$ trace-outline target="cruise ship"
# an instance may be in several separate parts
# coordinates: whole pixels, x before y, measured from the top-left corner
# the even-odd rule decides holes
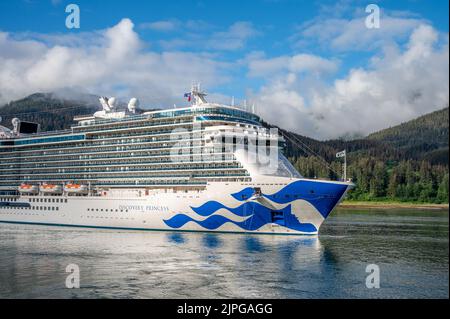
[[[46,132],[23,132],[20,128],[21,121],[15,117],[12,130],[0,125],[0,222],[79,227],[169,231],[195,231],[301,235],[317,234],[321,225],[352,186],[351,182],[303,178],[282,154],[284,139],[277,131],[266,126],[258,115],[244,108],[208,102],[205,93],[196,85],[185,95],[189,101],[188,107],[148,111],[140,109],[135,98],[120,108],[114,98],[100,98],[101,109],[93,114],[74,118],[74,124],[69,130]]]

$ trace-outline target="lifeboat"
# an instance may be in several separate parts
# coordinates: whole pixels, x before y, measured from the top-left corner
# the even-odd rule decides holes
[[[40,186],[40,190],[42,193],[53,194],[61,194],[63,193],[63,189],[61,185],[48,184],[44,184]]]
[[[78,184],[74,183],[69,183],[64,186],[64,191],[68,193],[79,194],[88,194],[88,192],[89,190],[87,185]]]
[[[24,183],[20,185],[18,189],[20,193],[25,194],[38,194],[39,192],[39,187],[36,185],[26,184]]]

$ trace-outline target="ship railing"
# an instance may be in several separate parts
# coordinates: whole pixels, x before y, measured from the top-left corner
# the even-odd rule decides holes
[[[22,166],[15,168],[0,169],[0,172],[23,172],[27,170],[42,169],[63,169],[67,167],[71,168],[74,167],[100,167],[105,166],[107,167],[112,166],[135,165],[147,165],[170,164],[174,165],[187,164],[193,164],[202,163],[206,164],[213,163],[232,163],[236,162],[233,155],[228,155],[223,158],[220,154],[211,156],[210,154],[205,154],[204,158],[209,160],[194,161],[190,159],[186,159],[185,161],[173,161],[169,155],[168,160],[160,161],[151,161],[145,160],[153,158],[160,156],[137,157],[133,157],[133,161],[122,162],[117,160],[127,159],[127,157],[119,158],[110,157],[106,158],[102,158],[97,161],[110,161],[106,163],[96,164],[89,163],[89,164],[70,163],[70,164],[65,163],[63,167],[61,164],[55,165],[50,165],[35,167],[37,166],[32,167]],[[190,153],[184,157],[191,156]],[[76,160],[79,161],[87,161],[85,160]],[[140,159],[142,161],[135,161]],[[31,162],[26,164],[32,164]]]
[[[127,174],[126,176],[98,176],[91,174],[95,176],[86,177],[82,175],[90,175],[88,174],[81,174],[64,176],[64,178],[45,178],[45,182],[62,182],[66,180],[91,180],[92,178],[97,179],[131,179],[136,180],[159,179],[168,179],[181,178],[185,179],[190,177],[195,178],[223,177],[232,176],[250,176],[246,173],[240,174],[228,174],[224,173],[222,174],[191,174],[177,175],[173,174],[163,175],[131,175]],[[17,182],[24,183],[22,182],[33,183],[38,183],[40,180],[28,180],[16,179],[10,180],[1,178],[0,180],[7,182]],[[126,171],[122,173],[127,173]]]
[[[221,117],[228,121],[245,121],[250,124],[259,124],[259,117],[250,117],[243,113],[231,113],[228,111],[221,111],[218,109],[207,109],[202,111],[193,109],[191,112],[177,114],[176,111],[164,111],[168,114],[159,113],[139,115],[116,119],[109,119],[93,120],[89,123],[78,124],[71,127],[74,129],[86,128],[88,129],[93,126],[132,122],[134,121],[152,119],[163,119],[170,118],[170,121],[160,121],[146,126],[165,125],[193,122],[191,119],[184,121],[173,121],[177,119],[188,116],[212,116]],[[125,125],[125,128],[133,127],[135,126]],[[114,128],[120,128],[121,126]],[[169,113],[174,112],[176,113]]]
[[[42,136],[58,135],[65,134],[71,134],[73,130],[69,129],[65,129],[63,130],[47,131],[34,133],[22,135],[17,139],[22,139],[31,137]]]
[[[188,152],[184,154],[175,155],[168,152],[162,152],[155,154],[150,155],[138,156],[138,154],[132,155],[128,153],[134,152],[138,153],[141,152],[148,153],[154,150],[151,149],[135,149],[131,150],[111,151],[102,151],[87,153],[79,153],[57,154],[54,155],[50,158],[46,158],[39,161],[28,161],[25,163],[22,161],[12,161],[7,165],[20,164],[30,164],[34,163],[55,162],[55,159],[63,156],[68,158],[56,160],[56,162],[60,162],[62,160],[72,160],[73,156],[82,156],[75,161],[97,161],[113,159],[122,159],[137,158],[135,159],[144,158],[173,157],[182,157],[195,155],[199,156],[204,156],[208,157],[211,156],[211,153],[198,153]],[[125,155],[107,156],[98,156],[98,154],[113,154],[119,152]],[[159,148],[155,151],[164,151],[171,148],[169,146],[164,148]],[[212,153],[217,155],[222,154],[230,154],[230,152],[221,153]],[[188,149],[188,147],[182,148],[181,147],[178,149]],[[42,156],[34,156],[33,157],[39,158]],[[21,168],[24,166],[20,166]]]
[[[63,182],[67,180],[74,180],[86,182],[100,180],[105,180],[103,181],[114,179],[131,179],[134,183],[138,181],[143,181],[154,180],[158,181],[163,180],[169,180],[174,181],[174,179],[181,180],[201,179],[208,178],[220,178],[243,177],[247,177],[251,176],[247,173],[242,174],[195,174],[173,175],[175,174],[160,176],[147,176],[143,177],[142,175],[113,176],[103,176],[99,177],[95,176],[90,176],[89,178],[85,178],[78,176],[67,176],[63,179],[51,178],[46,178],[45,181],[48,182]],[[39,183],[39,180],[30,180],[16,179],[14,180],[4,180],[4,182],[9,183],[13,182],[14,183]]]
[[[37,150],[41,151],[52,150],[56,150],[77,149],[97,147],[104,147],[122,145],[132,145],[137,143],[141,143],[143,141],[137,141],[129,143],[124,143],[120,142],[104,144],[99,143],[98,141],[101,141],[103,137],[97,137],[88,140],[93,141],[88,145],[78,146],[67,148],[61,148],[58,144],[57,146],[51,145],[46,145],[44,150],[40,144],[40,148],[34,149],[21,150],[10,152],[13,153],[18,153],[23,154],[26,152],[34,152]],[[141,135],[137,136],[132,134],[124,134],[116,136],[108,136],[107,139],[112,139],[129,138],[129,137],[138,139],[143,137],[138,136],[146,136],[143,138],[150,139],[157,136],[166,135],[170,135],[174,130],[163,130],[151,135],[149,138],[148,135]],[[170,140],[166,139],[155,139],[144,143],[154,143],[170,141],[174,141],[174,139]],[[186,132],[182,132],[182,134],[192,134],[196,132],[195,130],[189,130],[189,128]],[[76,142],[81,142],[86,143],[86,141],[73,141]]]
[[[75,166],[86,166],[86,164],[80,165],[80,161],[82,163],[87,161],[104,162],[103,164],[87,164],[90,166],[113,165],[142,164],[151,164],[178,163],[192,162],[191,158],[184,161],[174,162],[173,159],[174,155],[169,153],[165,154],[148,155],[138,156],[125,156],[121,155],[113,156],[83,159],[69,160],[69,162],[76,162],[70,165],[66,160],[65,165],[66,167]],[[7,169],[14,171],[17,171],[25,169],[32,169],[36,167],[28,167],[25,165],[34,165],[49,162],[57,162],[57,165],[49,165],[39,167],[41,168],[57,168],[62,167],[59,160],[44,160],[24,163],[20,161],[18,162],[13,162],[8,164]],[[222,162],[227,161],[234,161],[235,157],[233,154],[220,152],[218,153],[201,153],[200,156],[209,159],[213,159],[212,161]],[[194,156],[194,154],[190,153],[188,154],[181,154],[174,156],[178,158],[189,158]],[[168,158],[165,160],[154,161],[154,158]],[[6,170],[0,166],[0,171],[4,172]],[[129,160],[132,159],[132,161],[123,162],[123,160]],[[16,165],[12,168],[8,167],[10,165]],[[203,160],[201,162],[209,162]]]
[[[148,170],[136,169],[114,170],[100,170],[82,171],[84,170],[79,171],[53,172],[50,174],[75,174],[106,173],[104,174],[111,173],[115,173],[138,172],[143,172],[148,173],[146,172],[171,171],[190,170],[194,171],[205,170],[215,170],[220,169],[239,170],[244,168],[238,165],[232,166],[225,166],[203,167],[191,167],[187,168],[181,167],[173,167],[153,168]],[[44,172],[40,173],[36,172],[29,173],[22,170],[20,174],[46,175],[50,173]]]

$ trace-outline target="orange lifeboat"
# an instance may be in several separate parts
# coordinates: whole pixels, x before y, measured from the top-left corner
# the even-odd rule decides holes
[[[48,184],[44,184],[40,186],[40,190],[42,193],[57,194],[61,194],[63,193],[63,189],[61,185]]]
[[[86,185],[79,184],[73,183],[69,183],[64,186],[64,191],[68,193],[81,194],[88,194],[88,186]]]
[[[20,193],[25,194],[38,194],[39,192],[39,188],[38,186],[24,183],[22,183],[19,187],[18,189]]]

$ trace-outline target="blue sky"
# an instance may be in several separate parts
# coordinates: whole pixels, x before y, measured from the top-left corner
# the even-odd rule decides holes
[[[51,91],[68,88],[125,98],[135,94],[149,107],[182,104],[183,88],[188,88],[193,81],[201,81],[215,100],[226,102],[233,96],[256,103],[261,115],[298,132],[324,138],[345,134],[362,134],[400,122],[443,106],[448,102],[448,77],[448,56],[448,0],[420,1],[296,1],[292,0],[190,1],[107,1],[17,0],[0,2],[0,68],[0,101],[5,102],[36,91]],[[375,31],[364,28],[365,8],[370,3],[376,3],[381,8],[381,27]],[[68,3],[76,3],[81,9],[81,29],[67,29],[65,8]],[[347,126],[343,128],[333,124],[338,117]],[[399,81],[411,83],[393,91]],[[355,124],[355,118],[340,115],[352,113],[362,122]],[[425,64],[433,65],[439,73],[426,69]],[[425,83],[428,72],[434,72]]]

